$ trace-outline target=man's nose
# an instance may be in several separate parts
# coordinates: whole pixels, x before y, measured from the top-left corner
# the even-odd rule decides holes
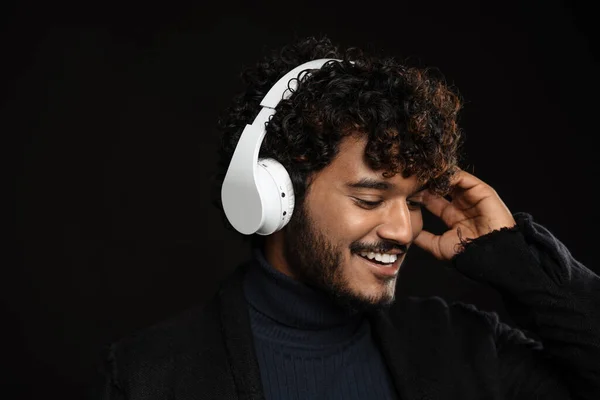
[[[400,201],[392,204],[388,207],[387,212],[383,213],[381,224],[378,226],[377,231],[378,236],[385,239],[397,242],[401,244],[407,244],[413,241],[413,230],[411,218],[411,213],[405,201]]]

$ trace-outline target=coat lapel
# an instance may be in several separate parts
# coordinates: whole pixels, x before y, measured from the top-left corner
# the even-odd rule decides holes
[[[399,300],[389,312],[381,310],[370,314],[375,342],[378,343],[395,384],[400,400],[435,400],[448,399],[450,395],[449,391],[452,386],[451,378],[448,373],[449,359],[446,345],[448,338],[444,338],[442,332],[447,332],[439,326],[445,321],[437,320],[409,299]]]
[[[243,292],[243,277],[248,264],[244,264],[237,268],[229,282],[221,287],[218,293],[223,337],[239,400],[264,400],[261,378],[257,358],[255,351],[252,332],[245,298]]]

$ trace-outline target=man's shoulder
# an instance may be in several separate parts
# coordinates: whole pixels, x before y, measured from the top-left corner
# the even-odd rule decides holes
[[[154,324],[131,333],[121,338],[110,345],[111,356],[126,364],[135,363],[140,363],[176,357],[181,354],[199,354],[205,351],[219,341],[218,313],[217,300],[215,296],[205,303],[192,306],[166,319],[159,321]]]
[[[122,337],[109,346],[110,357],[116,358],[122,363],[155,363],[161,360],[175,361],[179,358],[187,359],[190,355],[209,358],[211,354],[217,355],[223,351],[223,332],[221,327],[223,308],[222,299],[224,291],[230,295],[232,291],[239,291],[239,284],[240,276],[237,269],[220,282],[216,290],[207,301],[190,306],[167,318]],[[231,305],[228,301],[226,307],[240,307],[240,304]]]
[[[202,393],[209,398],[234,398],[235,393],[231,373],[231,359],[226,344],[227,340],[231,341],[231,333],[227,336],[224,327],[229,326],[229,332],[234,331],[236,335],[245,335],[243,318],[235,318],[246,312],[241,285],[241,274],[235,270],[218,284],[216,290],[207,301],[190,306],[168,318],[124,336],[108,345],[104,349],[100,366],[100,379],[102,387],[108,387],[131,394],[132,398],[167,398],[175,386],[180,392],[193,394]],[[153,393],[150,397],[148,390]]]

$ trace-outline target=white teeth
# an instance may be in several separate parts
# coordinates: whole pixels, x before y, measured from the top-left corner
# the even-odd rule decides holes
[[[395,262],[397,259],[397,255],[393,254],[385,254],[370,252],[361,252],[360,255],[369,259],[374,259],[382,263],[388,264],[391,263]]]

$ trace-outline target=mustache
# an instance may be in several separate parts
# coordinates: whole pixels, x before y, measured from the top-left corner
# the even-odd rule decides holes
[[[408,245],[387,241],[382,241],[374,243],[368,244],[357,242],[352,244],[350,247],[352,253],[369,252],[382,253],[386,253],[392,250],[399,249],[402,253],[406,253],[408,249]]]

